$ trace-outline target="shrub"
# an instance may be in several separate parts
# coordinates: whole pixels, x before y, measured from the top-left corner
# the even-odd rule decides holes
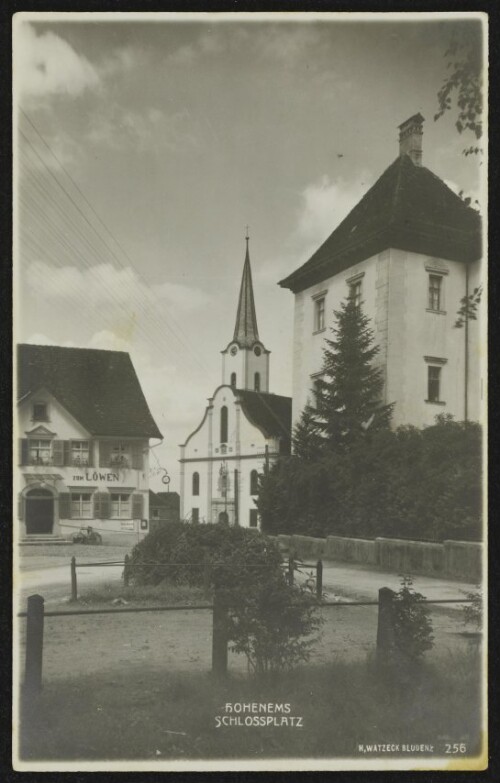
[[[481,631],[483,624],[483,601],[481,588],[478,584],[474,591],[466,592],[466,599],[472,603],[463,605],[463,621],[465,625],[471,625],[476,628],[476,631]]]
[[[295,456],[281,459],[262,479],[258,503],[264,531],[270,534],[341,535],[359,537],[413,537],[440,540],[458,538],[462,540],[481,539],[482,482],[481,427],[469,422],[456,422],[440,416],[435,425],[421,430],[414,427],[400,427],[395,431],[383,430],[354,444],[342,454],[318,454],[316,461]]]
[[[308,658],[314,641],[311,637],[321,624],[315,599],[310,589],[288,584],[277,543],[252,530],[216,524],[195,525],[181,522],[166,525],[145,537],[132,551],[130,575],[134,583],[144,585],[159,584],[164,581],[198,586],[203,583],[204,563],[209,562],[211,584],[227,607],[229,615],[229,641],[233,650],[246,655],[251,669],[259,674],[287,669]]]
[[[396,651],[402,655],[404,661],[411,663],[417,662],[425,652],[433,647],[434,641],[432,623],[429,616],[429,609],[423,602],[424,596],[413,589],[412,577],[404,575],[401,579],[402,586],[395,596],[393,604],[394,618],[394,639]]]

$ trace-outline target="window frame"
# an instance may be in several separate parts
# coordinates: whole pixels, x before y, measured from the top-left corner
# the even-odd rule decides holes
[[[111,509],[110,518],[117,519],[132,519],[132,492],[113,492],[108,493],[110,494],[110,503]],[[115,503],[118,503],[118,513],[115,515]],[[122,495],[127,498],[124,502]],[[118,501],[113,500],[118,496]]]
[[[75,440],[71,439],[70,444],[71,455],[70,457],[72,466],[77,467],[81,466],[86,467],[90,466],[90,441],[85,439],[81,440]],[[76,448],[76,444],[86,444],[86,449],[82,448]],[[86,452],[86,460],[82,459],[78,454],[82,455],[85,450]],[[75,455],[75,451],[77,452]]]
[[[314,299],[314,328],[313,332],[314,334],[325,331],[326,327],[326,294],[318,294]]]
[[[428,275],[427,300],[427,311],[437,313],[443,313],[443,275],[433,272],[429,272]],[[436,281],[438,285],[433,285]]]
[[[194,471],[192,475],[192,496],[199,496],[200,494],[200,475],[198,471]]]
[[[252,528],[258,528],[258,509],[254,508],[250,508],[252,509],[249,509],[249,527]]]
[[[229,424],[228,405],[223,405],[220,409],[219,415],[220,419],[220,432],[219,432],[221,444],[228,442],[228,435],[229,429],[228,422]],[[225,438],[223,437],[225,434]]]
[[[45,422],[49,421],[48,404],[45,402],[34,402],[32,409],[32,421],[41,422]],[[44,408],[44,415],[42,416],[36,414],[36,408]]]
[[[261,376],[260,372],[256,371],[254,374],[254,391],[259,392],[261,391]]]
[[[362,281],[360,278],[349,283],[349,297],[353,303],[355,308],[358,310],[360,309],[362,300]]]
[[[71,514],[71,518],[80,519],[93,519],[93,491],[71,491],[70,494]],[[88,514],[84,513],[84,504],[88,504]],[[83,500],[83,495],[88,496],[89,500]],[[79,504],[77,510],[75,510],[75,503]],[[80,500],[73,500],[77,495]]]
[[[447,359],[433,356],[423,356],[427,366],[427,377],[426,381],[427,385],[427,390],[425,402],[430,404],[441,405],[446,405],[446,401],[442,399],[443,385],[443,375],[441,371],[447,362]],[[430,387],[431,381],[438,384],[438,393],[436,398],[434,394],[430,394],[431,386]],[[433,370],[437,370],[437,377],[431,379],[431,373]]]
[[[109,457],[110,466],[115,466],[127,468],[131,465],[132,452],[130,443],[126,441],[113,441],[110,446]]]
[[[199,507],[192,507],[191,512],[191,522],[194,524],[199,524]]]
[[[250,473],[250,495],[253,497],[259,495],[258,480],[259,475],[257,469],[252,469]]]
[[[28,464],[33,465],[52,465],[53,461],[53,456],[52,439],[47,437],[43,438],[35,437],[37,438],[28,438]],[[39,454],[35,457],[32,452],[32,449],[42,450],[40,444],[48,444],[47,445],[48,460],[41,459]],[[34,444],[39,444],[38,447]]]

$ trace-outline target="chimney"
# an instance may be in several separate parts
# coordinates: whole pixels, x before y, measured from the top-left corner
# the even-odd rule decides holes
[[[408,119],[399,126],[400,135],[399,133],[400,157],[406,154],[409,155],[415,165],[422,166],[422,142],[423,130],[422,125],[425,120],[421,114],[417,113]]]

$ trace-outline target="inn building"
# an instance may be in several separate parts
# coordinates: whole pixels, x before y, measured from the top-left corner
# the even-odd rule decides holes
[[[194,522],[221,523],[257,528],[260,524],[256,503],[258,492],[258,478],[280,454],[290,453],[291,429],[291,398],[269,393],[270,363],[270,352],[260,339],[258,330],[249,253],[249,239],[247,235],[245,258],[233,337],[222,351],[222,372],[221,383],[210,398],[201,422],[181,446],[181,518]]]
[[[462,300],[481,285],[481,217],[424,165],[422,159],[423,117],[417,113],[399,126],[399,155],[308,261],[280,282],[281,286],[292,291],[295,297],[293,349],[293,421],[297,422],[307,402],[314,403],[316,385],[321,375],[324,342],[334,322],[334,312],[350,294],[370,319],[379,351],[376,361],[384,378],[384,403],[394,403],[393,425],[411,424],[420,427],[433,424],[437,414],[451,414],[456,420],[479,420],[484,392],[484,368],[481,362],[480,320],[469,320],[462,329],[454,327]]]
[[[47,537],[52,541],[69,537],[82,526],[92,526],[104,539],[136,541],[147,534],[149,525],[149,440],[163,438],[151,414],[129,355],[124,352],[25,344],[19,344],[17,351],[17,388],[18,470],[16,474],[18,541],[31,542]]]

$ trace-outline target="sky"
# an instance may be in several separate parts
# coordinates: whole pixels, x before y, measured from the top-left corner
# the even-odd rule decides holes
[[[308,15],[187,15],[113,15],[110,21],[91,15],[17,14],[14,25],[15,217],[15,341],[129,351],[153,415],[165,440],[151,450],[151,487],[159,490],[164,469],[172,479],[169,489],[179,491],[178,447],[200,423],[208,399],[221,381],[221,352],[232,338],[245,251],[245,231],[248,224],[259,336],[271,353],[270,392],[292,395],[293,294],[277,282],[307,260],[398,155],[398,125],[417,111],[424,115],[423,163],[455,190],[481,200],[481,156],[463,156],[463,149],[474,140],[456,132],[452,112],[435,122],[438,91],[447,74],[445,52],[454,33],[478,34],[477,20],[438,15]]]

